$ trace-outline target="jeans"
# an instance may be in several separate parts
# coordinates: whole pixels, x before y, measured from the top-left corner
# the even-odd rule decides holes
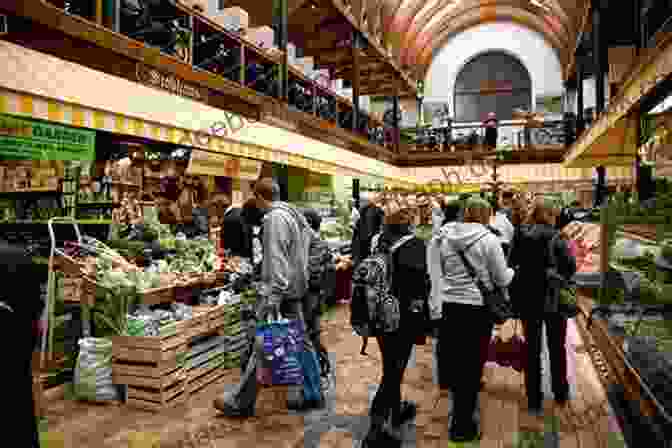
[[[560,400],[568,398],[569,388],[567,377],[567,362],[565,345],[567,330],[567,320],[559,315],[550,315],[544,319],[526,319],[522,320],[528,351],[528,367],[525,371],[525,382],[528,401],[528,406],[533,409],[541,408],[543,400],[541,362],[542,326],[545,322],[550,363],[553,393],[556,399]]]
[[[321,295],[320,291],[309,291],[306,295],[303,304],[303,310],[306,326],[305,330],[309,335],[317,352],[320,348],[320,301]]]
[[[451,389],[454,403],[453,414],[453,425],[460,428],[464,428],[473,425],[473,419],[477,404],[480,385],[487,353],[483,348],[488,346],[492,334],[493,324],[490,320],[487,309],[483,306],[451,303],[443,305],[443,317],[439,335],[440,343],[439,364],[441,381]]]
[[[302,361],[304,369],[304,385],[289,386],[288,401],[298,403],[308,399],[313,400],[320,399],[314,393],[315,389],[320,390],[319,363],[314,345],[308,332],[304,331]],[[236,388],[226,398],[226,400],[233,408],[255,410],[258,391],[256,373],[258,362],[258,354],[253,351],[245,367],[240,381]],[[280,310],[283,317],[292,320],[297,319],[303,321],[305,330],[306,326],[303,311],[303,304],[301,300],[287,300],[282,302]]]
[[[393,422],[398,421],[401,398],[401,385],[405,371],[415,340],[413,333],[401,327],[397,332],[376,337],[378,342],[382,356],[383,370],[382,379],[371,406],[370,415],[374,420],[383,421],[392,414]]]

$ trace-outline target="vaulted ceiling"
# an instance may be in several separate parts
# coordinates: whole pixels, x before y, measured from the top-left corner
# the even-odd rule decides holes
[[[570,65],[577,37],[584,21],[588,0],[352,0],[353,14],[357,3],[362,3],[363,9],[362,26],[375,36],[380,33],[382,38],[388,43],[395,58],[412,72],[415,79],[424,79],[433,57],[453,36],[467,29],[483,23],[499,21],[513,22],[527,27],[541,34],[555,51],[564,67]]]
[[[393,59],[415,80],[424,79],[434,56],[455,35],[472,27],[488,22],[512,22],[526,27],[541,34],[558,55],[566,76],[573,63],[573,55],[579,33],[586,23],[590,0],[287,0],[291,23],[293,14],[300,23],[300,11],[306,7],[321,8],[326,4],[335,11],[342,11],[351,16],[351,21],[372,40],[389,51]],[[255,26],[271,24],[274,10],[270,6],[273,0],[250,2],[246,0],[225,0],[227,6],[241,6],[249,12],[251,25]]]

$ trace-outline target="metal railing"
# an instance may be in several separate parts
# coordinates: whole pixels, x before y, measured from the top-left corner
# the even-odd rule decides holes
[[[280,58],[271,54],[243,37],[239,30],[228,29],[208,19],[203,12],[183,8],[174,0],[113,0],[113,10],[108,21],[107,12],[102,24],[111,30],[153,47],[159,48],[161,52],[173,56],[190,65],[195,69],[209,72],[269,97],[280,99],[279,77],[281,72]],[[390,140],[385,141],[385,132],[381,122],[374,119],[360,107],[358,125],[353,128],[353,109],[348,100],[332,91],[321,74],[311,76],[297,67],[290,67],[287,103],[291,108],[331,122],[339,128],[350,131],[375,144],[389,146]],[[95,0],[83,0],[75,2],[67,0],[43,0],[44,2],[89,21],[96,22],[97,8]]]
[[[498,122],[496,149],[521,150],[553,147],[563,148],[571,144],[570,128],[566,120],[550,120],[532,123],[525,120],[506,120]],[[402,132],[402,142],[411,145],[415,151],[426,151],[462,149],[471,149],[477,146],[485,145],[485,128],[481,122],[462,122],[436,127],[404,128]]]

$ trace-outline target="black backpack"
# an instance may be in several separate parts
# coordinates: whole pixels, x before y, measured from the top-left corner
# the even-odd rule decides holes
[[[373,249],[373,254],[362,261],[355,269],[353,273],[353,293],[351,303],[351,325],[357,334],[364,337],[376,336],[396,331],[399,327],[400,317],[400,310],[399,301],[391,292],[391,285],[393,273],[392,255],[399,247],[416,237],[412,233],[401,238],[385,251],[378,250],[376,246],[381,234],[374,236],[372,245]]]

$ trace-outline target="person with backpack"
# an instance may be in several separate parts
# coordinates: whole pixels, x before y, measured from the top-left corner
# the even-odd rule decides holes
[[[565,342],[567,329],[567,318],[558,312],[559,290],[556,286],[556,276],[568,281],[576,272],[576,263],[569,250],[568,244],[554,228],[558,213],[554,202],[547,198],[536,198],[527,221],[522,225],[514,240],[510,259],[510,263],[516,270],[512,291],[512,300],[515,309],[521,318],[527,346],[527,367],[525,371],[525,384],[528,401],[528,414],[533,417],[541,417],[543,413],[542,403],[543,401],[541,373],[542,329],[545,324],[549,352],[553,393],[557,405],[565,405],[569,398],[569,390]]]
[[[508,267],[499,239],[487,229],[492,210],[488,202],[479,198],[467,200],[463,221],[445,227],[431,240],[427,252],[432,291],[430,302],[432,319],[442,318],[439,336],[442,356],[450,360],[440,360],[439,365],[452,363],[445,379],[451,391],[454,404],[449,432],[450,440],[457,442],[480,440],[480,431],[474,415],[476,409],[485,359],[494,324],[493,318],[485,302],[479,283],[490,292],[495,288],[507,288],[515,272]]]
[[[382,379],[372,403],[370,411],[371,425],[362,447],[374,447],[401,446],[400,426],[416,416],[416,403],[401,400],[401,385],[406,367],[414,344],[419,336],[424,336],[428,321],[428,305],[429,281],[427,273],[425,243],[411,231],[412,217],[408,207],[399,201],[391,200],[384,207],[384,225],[382,231],[374,237],[372,255],[361,262],[355,271],[353,281],[353,298],[351,306],[351,322],[356,332],[363,336],[375,336],[382,355]]]
[[[373,196],[369,202],[360,210],[360,217],[356,224],[352,239],[352,253],[353,267],[356,267],[361,261],[369,256],[372,237],[379,232],[383,222],[383,213],[381,207],[381,196],[377,194]]]
[[[265,291],[262,297],[258,297],[256,307],[257,320],[262,321],[282,315],[285,319],[302,321],[303,330],[307,329],[303,308],[305,296],[308,291],[308,262],[311,238],[311,230],[304,216],[292,206],[279,200],[279,186],[270,178],[262,178],[254,185],[254,196],[257,208],[264,214],[263,223],[263,254],[261,270],[261,278]],[[320,366],[313,341],[308,331],[304,331],[303,344],[304,349],[301,353],[301,362],[304,380],[302,385],[289,387],[287,409],[300,411],[323,407],[325,403],[320,387]],[[228,416],[247,417],[254,415],[257,395],[256,371],[258,363],[249,361],[240,385],[233,392],[224,394],[215,400],[214,406]]]
[[[322,219],[314,209],[307,208],[302,211],[312,230],[309,254],[309,284],[304,305],[304,312],[309,334],[312,339],[320,360],[321,374],[323,381],[323,391],[325,387],[324,378],[328,379],[330,368],[328,354],[321,343],[320,334],[320,319],[323,307],[326,303],[326,292],[325,287],[328,270],[334,263],[334,258],[326,241],[322,240],[319,233]]]

